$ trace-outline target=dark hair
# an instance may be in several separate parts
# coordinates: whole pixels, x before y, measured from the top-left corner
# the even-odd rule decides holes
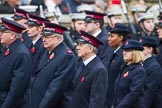
[[[123,37],[122,43],[123,42],[124,44],[125,41],[131,38],[129,34],[120,34],[118,35]]]
[[[94,20],[95,22],[100,24],[100,25],[101,30],[104,24],[104,20]]]
[[[157,56],[159,52],[159,51],[157,47],[152,47],[153,51],[152,49],[152,55]]]

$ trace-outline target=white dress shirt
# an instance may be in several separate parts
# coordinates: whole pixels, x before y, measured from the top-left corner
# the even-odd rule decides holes
[[[84,61],[83,62],[85,66],[90,62],[97,56],[95,55],[93,55],[93,56]]]
[[[101,30],[98,31],[92,35],[95,37],[97,37],[101,32]]]

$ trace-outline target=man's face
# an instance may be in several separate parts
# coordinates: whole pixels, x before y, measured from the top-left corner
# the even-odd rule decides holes
[[[81,29],[82,30],[85,31],[85,22],[83,20],[80,20],[72,22],[72,26],[74,30],[75,29],[79,34]]]
[[[62,2],[62,0],[55,0],[53,1],[57,4],[55,5],[60,5]]]
[[[20,0],[7,0],[8,4],[12,7],[15,7],[20,4]]]
[[[157,31],[158,33],[159,38],[162,39],[162,27],[159,27]]]
[[[78,43],[77,47],[76,48],[78,55],[79,58],[80,56],[83,60],[86,59],[90,49],[90,45],[88,44],[82,43]]]
[[[36,37],[40,34],[41,30],[40,31],[41,28],[37,26],[28,26],[27,30],[28,36],[32,38],[32,39]]]
[[[53,50],[53,48],[55,48],[58,44],[60,41],[59,42],[60,38],[61,37],[52,35],[50,36],[43,36],[43,43],[45,48],[49,50]]]
[[[145,31],[152,32],[155,26],[154,21],[153,19],[147,19],[149,20],[145,20],[144,19],[142,28],[145,29],[147,30]]]
[[[122,41],[123,37],[121,36],[118,35],[120,34],[113,33],[112,32],[108,38],[108,43],[110,47],[114,48],[118,48],[122,43]]]
[[[85,27],[85,31],[88,32],[88,33],[93,35],[95,32],[97,28],[96,24],[98,24],[96,22],[92,21],[91,22],[87,22]]]
[[[111,28],[112,27],[113,28],[114,27],[116,23],[122,23],[122,16],[113,16],[109,18],[108,17],[108,22]]]
[[[10,41],[11,43],[12,36],[13,36],[11,31],[7,30],[5,31],[1,31],[0,34],[0,42],[4,45],[9,45]]]

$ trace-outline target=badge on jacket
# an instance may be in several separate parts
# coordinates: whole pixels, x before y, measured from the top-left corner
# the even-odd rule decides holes
[[[10,50],[7,48],[5,52],[5,56],[8,56],[10,54]]]
[[[84,76],[81,78],[81,82],[84,82],[85,81],[85,77]]]
[[[51,60],[55,57],[54,53],[51,53],[49,57],[50,61]]]
[[[123,77],[125,78],[128,77],[128,72],[124,73]]]

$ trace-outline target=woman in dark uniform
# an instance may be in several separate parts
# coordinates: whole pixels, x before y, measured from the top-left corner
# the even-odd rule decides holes
[[[152,107],[151,106],[154,102],[156,98],[155,96],[160,86],[160,82],[162,78],[162,73],[161,68],[159,64],[154,56],[157,55],[158,52],[156,47],[158,46],[158,43],[156,39],[152,37],[144,36],[141,41],[143,45],[144,49],[143,51],[145,58],[144,62],[143,63],[143,67],[145,68],[146,72],[146,76],[147,76],[146,80],[146,84],[144,88],[144,92],[142,98],[143,103],[140,102],[140,104],[143,104],[142,106],[142,108],[143,108],[143,105],[146,107],[144,108],[155,108],[157,107]],[[159,108],[160,108],[160,106],[158,107],[156,108]]]
[[[123,66],[116,82],[115,89],[115,96],[113,106],[115,108],[137,108],[137,102],[139,98],[143,91],[145,80],[145,71],[141,64],[142,61],[143,63],[144,57],[144,56],[142,52],[143,48],[141,43],[135,40],[129,39],[131,40],[129,40],[123,44],[122,49],[124,50],[123,53],[123,57],[125,62],[126,62]]]

